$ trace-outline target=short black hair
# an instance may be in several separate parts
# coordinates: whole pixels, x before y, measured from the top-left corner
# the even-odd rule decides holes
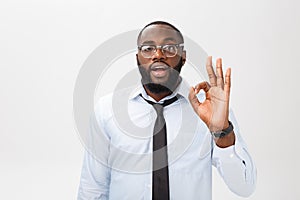
[[[177,33],[178,31],[178,34],[180,38],[182,41],[183,43],[184,41],[184,39],[182,34],[179,30],[178,28],[177,28],[173,25],[167,22],[163,21],[155,21],[153,22],[152,22],[143,27],[143,28],[140,32],[137,39],[137,43],[138,43],[143,32],[146,28],[152,25],[163,25],[168,26],[175,30]]]

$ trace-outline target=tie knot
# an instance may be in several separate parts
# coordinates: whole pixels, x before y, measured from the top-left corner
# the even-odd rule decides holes
[[[155,103],[154,105],[153,103],[153,106],[158,116],[161,115],[159,116],[163,115],[163,106],[164,105],[160,104]]]

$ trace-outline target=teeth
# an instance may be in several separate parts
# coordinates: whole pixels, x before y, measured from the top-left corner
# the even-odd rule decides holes
[[[164,70],[165,70],[169,67],[165,66],[156,66],[151,68],[153,69],[151,70],[161,70],[159,69]]]

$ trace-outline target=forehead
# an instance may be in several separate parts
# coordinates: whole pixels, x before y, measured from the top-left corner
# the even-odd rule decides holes
[[[168,26],[164,25],[152,25],[150,26],[145,28],[142,33],[139,39],[139,44],[151,43],[154,44],[163,44],[167,42],[177,43],[181,43],[182,42],[181,40],[178,32],[172,28]]]

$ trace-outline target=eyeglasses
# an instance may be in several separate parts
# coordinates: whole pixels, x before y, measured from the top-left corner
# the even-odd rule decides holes
[[[173,44],[157,45],[159,46],[153,45],[144,45],[138,46],[138,48],[141,52],[142,56],[145,58],[150,58],[156,53],[158,48],[160,48],[161,49],[163,54],[167,57],[175,57],[178,52],[178,50],[179,48],[184,46],[184,44],[182,43],[180,44]]]

